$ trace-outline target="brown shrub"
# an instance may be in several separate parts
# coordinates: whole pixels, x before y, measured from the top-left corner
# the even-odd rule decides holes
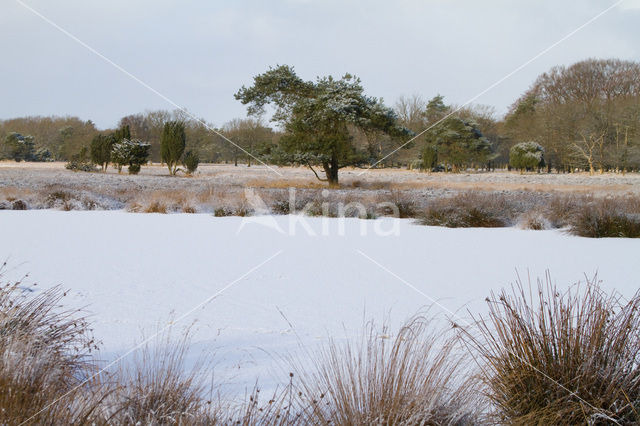
[[[531,210],[521,215],[518,221],[518,225],[521,229],[536,230],[545,230],[551,228],[551,223],[547,219],[544,214],[544,213],[538,210]]]
[[[512,225],[515,221],[516,212],[513,205],[508,198],[500,194],[488,193],[464,192],[451,197],[437,199],[428,206],[424,215],[420,218],[420,222],[425,225],[452,227],[503,227]]]
[[[606,198],[604,199],[592,200],[581,205],[578,210],[570,219],[570,232],[575,235],[594,238],[614,237],[627,238],[640,238],[640,209],[637,205],[637,201],[633,198]]]
[[[145,213],[158,213],[165,214],[167,213],[167,209],[165,204],[161,202],[157,201],[152,201],[144,210]]]
[[[60,424],[83,423],[93,418],[101,397],[102,390],[97,382],[88,382],[95,391],[87,395],[80,386],[86,376],[92,373],[93,367],[88,358],[91,351],[95,349],[95,343],[89,338],[87,322],[75,311],[64,311],[59,309],[60,301],[64,295],[63,291],[58,287],[30,296],[31,287],[26,288],[19,282],[1,285],[0,293],[0,424]]]
[[[370,325],[365,336],[359,344],[331,342],[314,356],[312,372],[305,368],[297,368],[301,387],[298,402],[304,415],[302,424],[472,424],[478,420],[481,404],[481,398],[473,375],[460,382],[459,375],[463,369],[462,357],[455,354],[453,341],[444,340],[434,333],[430,321],[422,317],[415,317],[403,326],[395,337],[388,337],[389,331],[385,328],[379,330]]]
[[[177,341],[172,341],[169,333],[165,334],[161,342],[153,346],[146,344],[140,352],[136,352],[132,362],[121,367],[114,378],[116,385],[115,390],[106,401],[109,422],[119,424],[201,424],[195,420],[208,418],[208,404],[204,397],[205,387],[204,383],[205,373],[200,363],[187,371],[185,363],[185,356],[189,347],[188,331]]]
[[[546,283],[538,282],[537,289],[525,288],[520,281],[509,292],[503,291],[488,298],[489,316],[478,321],[480,336],[464,335],[464,339],[479,353],[484,380],[495,409],[496,421],[509,424],[637,424],[640,420],[638,412],[640,405],[640,297],[638,293],[628,301],[618,294],[606,295],[594,281],[587,282],[586,288],[574,287],[562,294],[547,275]]]

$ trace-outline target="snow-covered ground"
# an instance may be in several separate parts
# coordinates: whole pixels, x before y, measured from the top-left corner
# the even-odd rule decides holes
[[[286,374],[276,367],[280,358],[303,347],[311,347],[329,336],[346,337],[357,335],[366,320],[400,322],[436,300],[439,305],[432,311],[450,311],[464,317],[467,310],[475,313],[484,311],[484,298],[491,292],[512,284],[518,276],[543,277],[547,268],[558,285],[567,286],[597,272],[605,287],[631,296],[640,286],[640,239],[588,239],[570,236],[560,231],[526,231],[513,228],[495,229],[452,229],[418,226],[407,220],[388,219],[374,220],[311,218],[298,216],[232,217],[217,218],[204,214],[133,214],[120,211],[65,212],[48,210],[0,211],[0,258],[9,260],[5,278],[16,279],[28,272],[28,282],[37,282],[42,289],[58,284],[69,290],[66,305],[87,308],[97,338],[104,343],[102,356],[112,360],[174,319],[174,334],[193,323],[194,353],[203,350],[215,353],[217,379],[227,383],[230,390],[252,387],[258,377],[266,387],[286,380]]]

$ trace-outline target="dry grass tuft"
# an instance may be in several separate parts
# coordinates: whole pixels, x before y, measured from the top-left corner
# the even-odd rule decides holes
[[[506,197],[493,193],[484,193],[466,192],[450,197],[437,199],[429,205],[420,221],[424,225],[449,227],[453,228],[482,227],[487,228],[512,226],[514,219],[513,205]]]
[[[399,219],[400,218],[414,218],[418,211],[416,204],[411,194],[403,191],[397,190],[393,190],[391,193],[391,197],[390,202],[396,206]]]
[[[570,232],[579,236],[595,238],[613,237],[628,238],[640,238],[640,208],[636,199],[632,198],[621,198],[608,198],[584,202],[576,213],[572,216]]]
[[[618,294],[607,295],[594,281],[588,281],[584,289],[576,286],[563,293],[547,278],[545,283],[538,281],[537,289],[525,288],[519,281],[510,292],[504,291],[487,299],[490,311],[488,317],[479,320],[480,335],[476,337],[465,335],[465,339],[480,355],[484,380],[495,409],[496,420],[509,424],[637,424],[640,420],[640,293],[627,301]]]
[[[522,229],[535,230],[546,230],[552,228],[550,221],[545,217],[544,213],[538,210],[531,210],[521,215],[518,221],[518,227]]]
[[[248,180],[244,185],[247,187],[276,189],[287,189],[293,187],[299,189],[323,189],[327,187],[327,183],[310,178],[306,179],[302,178],[276,179],[267,178],[269,179],[256,179]]]
[[[402,185],[395,185],[390,181],[368,181],[356,179],[350,182],[350,186],[354,188],[359,188],[371,190],[385,190]]]
[[[158,344],[154,346],[145,345],[141,352],[137,352],[132,363],[122,366],[115,376],[116,389],[107,402],[108,422],[118,424],[206,424],[205,420],[209,418],[209,401],[205,400],[204,372],[200,363],[188,371],[185,364],[185,357],[189,347],[189,333],[185,333],[179,341],[172,341],[169,334]]]
[[[473,375],[461,382],[458,377],[463,370],[463,358],[455,354],[453,341],[446,341],[435,334],[429,320],[417,316],[401,328],[395,337],[389,337],[387,329],[377,330],[371,325],[368,332],[359,344],[331,342],[316,355],[315,366],[312,373],[299,368],[300,384],[299,400],[304,416],[303,424],[337,425],[394,424],[428,424],[451,425],[474,424],[478,419],[481,403]]]
[[[97,382],[88,383],[96,391],[89,394],[76,388],[86,376],[92,373],[93,367],[89,360],[89,353],[95,349],[95,343],[87,335],[87,322],[74,311],[60,311],[59,304],[65,293],[58,287],[37,293],[34,287],[26,287],[20,282],[4,284],[0,289],[0,424],[18,424],[25,422],[32,424],[66,424],[87,422],[94,417],[102,396],[102,390]]]
[[[145,213],[157,213],[166,214],[167,212],[167,208],[165,204],[161,202],[157,201],[152,201],[144,210]]]

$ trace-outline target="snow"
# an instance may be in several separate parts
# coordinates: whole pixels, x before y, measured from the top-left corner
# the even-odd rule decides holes
[[[83,307],[90,313],[95,335],[103,344],[102,357],[112,360],[174,319],[177,332],[193,324],[193,354],[203,351],[215,353],[216,377],[234,391],[252,387],[257,379],[267,387],[287,380],[277,361],[302,347],[309,348],[329,337],[354,337],[366,320],[400,322],[436,300],[441,305],[431,312],[448,310],[462,317],[484,311],[484,298],[516,280],[518,272],[523,279],[543,277],[547,268],[558,285],[567,286],[597,273],[606,289],[615,289],[628,297],[640,287],[640,239],[588,239],[571,236],[561,231],[529,231],[513,228],[491,229],[453,229],[419,226],[408,220],[389,219],[375,220],[312,218],[295,216],[235,217],[214,217],[204,214],[134,214],[121,211],[72,211],[35,210],[31,211],[0,211],[0,258],[9,260],[4,279],[17,279],[28,272],[28,282],[37,282],[40,289],[60,284],[69,291],[65,303],[71,307]],[[211,301],[190,311],[218,293]]]

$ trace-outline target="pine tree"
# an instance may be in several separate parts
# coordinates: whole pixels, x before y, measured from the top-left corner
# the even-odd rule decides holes
[[[111,154],[112,146],[115,140],[112,135],[105,135],[97,134],[92,140],[90,146],[90,155],[91,161],[101,167],[102,171],[106,171],[108,165],[111,160]]]
[[[510,166],[521,171],[539,169],[545,166],[544,153],[544,148],[536,142],[531,141],[529,142],[522,142],[515,145],[510,149],[509,160]]]
[[[15,132],[12,132],[7,135],[4,142],[4,150],[7,157],[16,161],[16,162],[25,161],[33,161],[35,156],[35,150],[34,137],[29,135],[25,136]]]
[[[133,140],[123,139],[123,140],[113,145],[111,156],[112,156],[112,160],[120,172],[124,165],[128,165],[128,170],[129,174],[136,174],[141,170],[141,165],[146,163],[149,155],[150,144],[142,142],[138,140]]]
[[[186,169],[188,175],[193,174],[196,170],[199,164],[199,156],[197,152],[189,150],[185,154],[183,160],[183,165]]]
[[[377,132],[398,139],[409,134],[409,130],[398,125],[395,112],[383,104],[383,100],[365,95],[360,79],[348,73],[338,80],[330,76],[319,78],[314,81],[303,81],[294,71],[292,67],[284,65],[273,68],[262,74],[254,77],[254,84],[250,87],[242,87],[235,95],[236,99],[248,106],[248,114],[259,115],[264,112],[265,106],[271,105],[277,109],[272,119],[283,125],[285,132],[279,143],[281,158],[289,163],[301,164],[309,167],[318,179],[326,181],[331,185],[337,185],[339,169],[349,166],[366,164],[370,158],[370,153],[360,148],[354,141],[352,129],[356,128],[369,133]],[[314,167],[322,167],[325,175],[324,179],[320,178]]]
[[[178,170],[178,165],[186,146],[185,124],[180,121],[170,121],[165,123],[161,138],[161,157],[163,162],[167,164],[171,175],[175,175]]]
[[[131,138],[130,129],[129,125],[124,125],[115,131],[113,134],[115,141],[115,142],[119,142],[123,140],[124,139],[130,140]]]

